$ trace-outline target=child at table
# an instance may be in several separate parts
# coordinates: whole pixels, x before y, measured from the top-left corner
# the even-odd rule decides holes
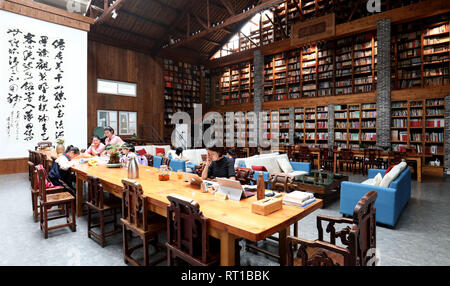
[[[70,145],[63,154],[56,159],[50,171],[48,176],[51,182],[56,186],[62,186],[62,183],[58,180],[62,180],[65,183],[70,186],[72,184],[70,168],[76,163],[72,160],[80,154],[79,148]]]
[[[136,157],[137,159],[138,164],[145,165],[147,166],[148,165],[148,161],[146,157],[144,156],[142,156],[135,152],[135,148],[132,144],[126,143],[122,145],[122,155],[120,161],[123,164],[127,164],[128,161],[132,158]]]

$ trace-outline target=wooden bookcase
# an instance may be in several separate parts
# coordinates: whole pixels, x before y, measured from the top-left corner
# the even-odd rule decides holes
[[[215,70],[214,97],[214,102],[217,104],[223,105],[247,103],[251,102],[254,94],[254,78],[253,74],[254,68],[250,62],[245,62]]]
[[[423,156],[423,166],[433,173],[443,173],[443,163],[445,158],[444,143],[445,134],[444,121],[445,115],[444,98],[435,98],[437,99],[415,100],[393,101],[391,106],[392,110],[391,141],[393,150],[400,151],[407,147],[415,148],[416,152]],[[437,160],[440,162],[440,166],[432,166],[431,163]]]
[[[450,18],[448,14],[433,17],[420,22],[416,22],[398,25],[394,29],[394,33],[392,43],[392,49],[394,54],[393,69],[393,88],[400,89],[416,87],[423,87],[439,85],[449,85],[449,79],[450,55],[449,24]]]
[[[171,119],[173,114],[179,111],[190,111],[193,107],[193,103],[200,103],[200,94],[201,74],[200,67],[186,63],[174,61],[170,59],[164,59],[164,79],[165,83],[164,98],[164,120],[165,126],[169,126],[171,123]]]
[[[305,144],[309,145],[324,144],[328,144],[328,106],[319,106],[315,107],[298,107],[294,109],[294,142],[297,144]]]
[[[337,146],[343,148],[361,147],[359,145],[364,145],[368,146],[376,144],[376,103],[364,103],[360,104],[336,105],[334,110],[335,114],[335,122],[334,131],[335,129],[334,139]]]

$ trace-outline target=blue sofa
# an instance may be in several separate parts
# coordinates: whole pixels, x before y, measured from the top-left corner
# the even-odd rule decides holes
[[[153,156],[153,167],[158,168],[160,168],[161,167],[162,157],[158,156]]]
[[[347,215],[353,215],[353,210],[359,200],[367,193],[371,190],[377,191],[378,197],[375,204],[376,212],[376,221],[380,223],[394,227],[402,211],[408,202],[411,196],[411,173],[409,168],[406,168],[387,188],[385,187],[375,186],[345,181],[341,183],[340,206],[340,213]],[[374,178],[379,172],[383,177],[386,170],[378,169],[370,169],[368,173],[369,178]]]

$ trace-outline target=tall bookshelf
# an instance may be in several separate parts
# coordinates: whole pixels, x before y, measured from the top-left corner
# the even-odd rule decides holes
[[[401,151],[408,147],[414,148],[418,154],[423,155],[423,166],[437,173],[443,173],[443,163],[445,158],[444,143],[445,134],[444,121],[445,115],[444,98],[434,98],[436,99],[392,101],[392,112],[391,137],[392,149],[395,151]],[[432,166],[432,162],[436,162],[437,159],[440,163],[440,166]]]
[[[298,107],[294,109],[294,142],[297,144],[315,145],[320,144],[327,144],[328,140],[328,106],[319,106],[315,107]]]
[[[164,79],[165,83],[164,98],[165,105],[164,106],[164,122],[166,126],[170,125],[173,114],[179,111],[185,111],[189,112],[193,107],[193,103],[200,103],[200,82],[201,72],[200,67],[186,63],[174,61],[170,59],[164,59]]]
[[[254,66],[250,61],[241,63],[221,68],[215,71],[216,78],[215,76],[214,90],[215,94],[214,96],[216,105],[242,104],[251,102],[254,94]]]
[[[450,19],[449,14],[444,14],[421,21],[397,25],[395,31],[392,42],[395,59],[393,63],[393,86],[397,89],[443,85],[447,85],[450,83],[449,78],[450,56],[449,23]]]
[[[289,108],[282,108],[280,109],[279,110],[279,129],[280,135],[279,140],[279,144],[288,144],[289,142],[289,135],[290,123],[289,114],[290,116]]]
[[[361,146],[371,146],[376,145],[376,103],[364,103],[360,104],[336,105],[334,110],[335,116],[334,136],[335,136],[334,140],[337,146],[341,148],[357,148]]]

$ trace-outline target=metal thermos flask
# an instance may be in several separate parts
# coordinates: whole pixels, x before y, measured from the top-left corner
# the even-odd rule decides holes
[[[139,178],[139,169],[136,157],[134,157],[129,160],[128,169],[128,178],[130,179],[134,179]]]

